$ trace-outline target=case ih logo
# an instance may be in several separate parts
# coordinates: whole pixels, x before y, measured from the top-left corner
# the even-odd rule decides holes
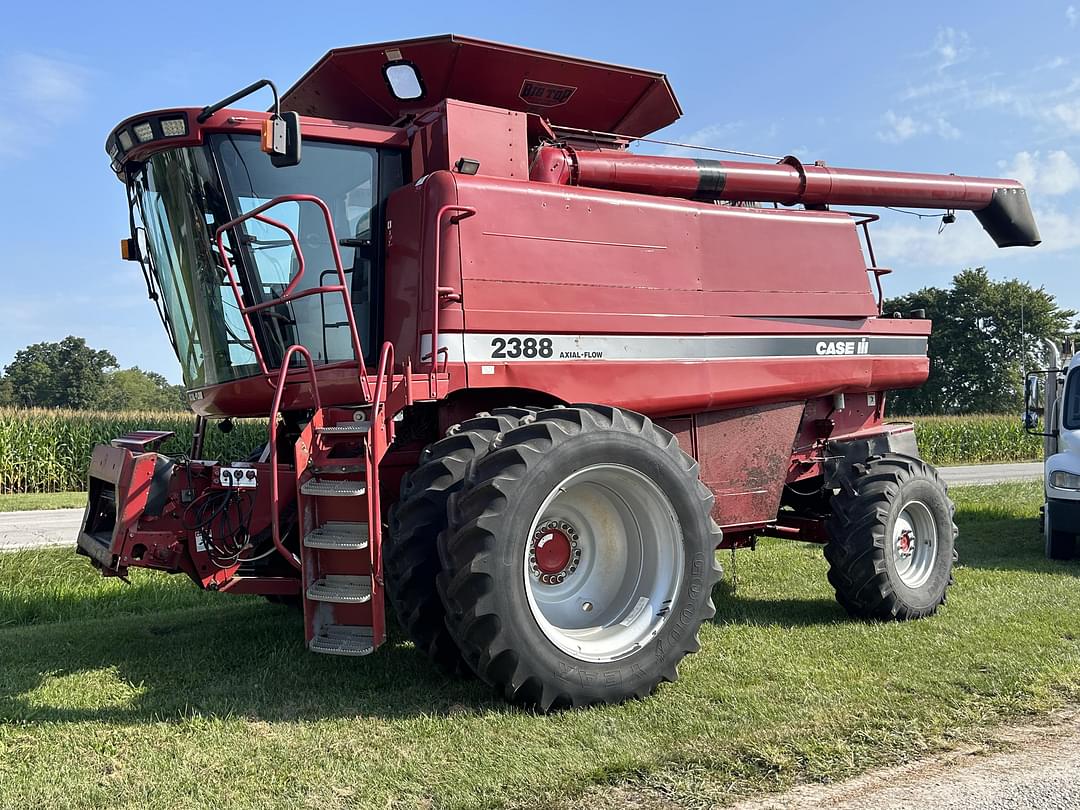
[[[863,355],[868,354],[870,345],[868,339],[864,338],[858,341],[821,341],[816,344],[816,353],[819,355]]]
[[[535,81],[527,79],[523,81],[519,96],[522,100],[533,106],[550,107],[558,106],[566,103],[576,91],[576,87],[565,86],[556,84]]]

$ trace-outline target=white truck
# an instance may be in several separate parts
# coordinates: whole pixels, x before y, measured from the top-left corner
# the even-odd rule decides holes
[[[1047,558],[1057,560],[1070,559],[1077,555],[1077,537],[1080,533],[1080,354],[1067,350],[1071,358],[1064,361],[1057,345],[1047,340],[1048,370],[1028,372],[1025,389],[1025,427],[1030,434],[1044,436],[1044,483],[1045,501],[1041,511],[1041,520]]]

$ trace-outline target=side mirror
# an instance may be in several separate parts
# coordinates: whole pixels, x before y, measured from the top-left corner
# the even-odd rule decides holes
[[[1025,409],[1029,414],[1033,412],[1037,413],[1043,409],[1042,395],[1043,389],[1041,375],[1037,372],[1028,372],[1025,383]]]
[[[1055,395],[1048,391],[1047,386],[1053,383],[1054,378],[1049,375],[1057,374],[1055,370],[1030,371],[1026,374],[1024,390],[1024,408],[1023,423],[1025,431],[1029,434],[1047,437],[1054,437],[1053,432],[1043,432],[1047,430],[1052,431],[1050,408],[1055,404],[1047,399],[1053,400]],[[1045,419],[1047,424],[1040,429],[1040,424]]]
[[[285,112],[278,114],[272,114],[263,124],[261,150],[270,155],[271,163],[276,167],[288,167],[298,165],[301,159],[301,139],[300,116],[295,112]]]

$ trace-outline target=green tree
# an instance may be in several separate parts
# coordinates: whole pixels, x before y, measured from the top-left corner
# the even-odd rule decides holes
[[[116,357],[106,350],[96,350],[87,346],[85,339],[69,336],[57,343],[43,342],[29,346],[19,351],[5,370],[5,381],[10,388],[10,403],[21,406],[56,407],[83,409],[94,406],[104,384],[105,371],[118,367]]]
[[[144,371],[137,367],[112,371],[106,374],[103,387],[95,404],[96,408],[110,411],[133,410],[182,410],[188,408],[185,392],[182,386],[170,385],[165,377],[157,373]]]
[[[926,288],[885,302],[884,311],[905,313],[924,308],[934,327],[929,341],[930,377],[921,388],[894,392],[890,398],[897,413],[918,414],[1020,412],[1023,399],[1023,374],[1026,369],[1039,367],[1042,362],[1042,338],[1058,340],[1068,331],[1077,312],[1059,308],[1053,295],[1019,280],[993,281],[984,268],[974,268],[956,274],[950,289]]]

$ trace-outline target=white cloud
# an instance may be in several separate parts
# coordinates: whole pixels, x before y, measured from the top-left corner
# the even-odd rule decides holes
[[[911,116],[903,115],[898,115],[890,108],[883,117],[883,122],[887,128],[877,133],[879,139],[888,143],[900,143],[911,138],[920,132],[920,127]]]
[[[885,128],[878,131],[877,137],[887,143],[898,144],[918,135],[935,134],[942,138],[950,140],[960,138],[961,131],[942,116],[937,116],[927,120],[918,120],[909,115],[900,115],[889,109],[882,118]]]
[[[1050,108],[1048,117],[1054,123],[1064,126],[1068,132],[1075,134],[1080,134],[1080,100],[1059,103]]]
[[[19,126],[0,123],[0,156],[17,157],[26,155],[30,150],[32,142],[41,138],[43,134],[80,115],[88,100],[87,87],[91,73],[85,68],[70,62],[30,53],[17,53],[8,57],[0,66],[0,102],[9,121],[19,121]]]
[[[1075,27],[1078,21],[1080,21],[1080,12],[1075,5],[1068,5],[1065,11],[1065,17],[1070,27]]]
[[[1044,159],[1039,151],[1032,152],[1024,151],[1017,153],[1011,163],[999,161],[1005,175],[1020,180],[1031,193],[1053,196],[1066,194],[1080,187],[1080,168],[1065,150],[1055,150],[1047,153]]]
[[[937,57],[937,69],[941,71],[966,60],[973,53],[968,34],[964,31],[959,31],[951,27],[946,27],[938,31],[933,48],[933,52]]]

